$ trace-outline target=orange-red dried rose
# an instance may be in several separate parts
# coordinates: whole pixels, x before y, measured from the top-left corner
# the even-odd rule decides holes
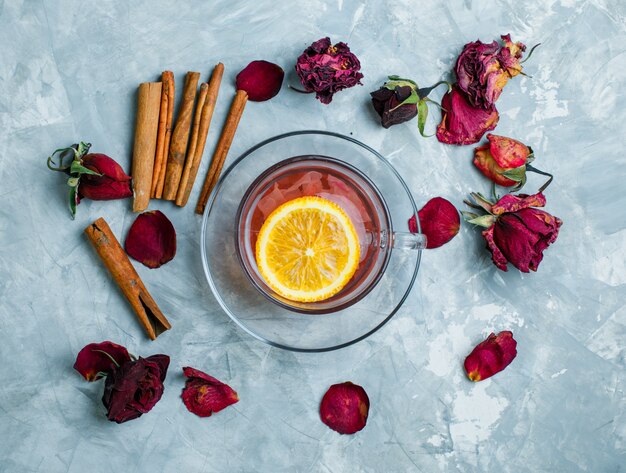
[[[201,417],[208,417],[217,412],[239,401],[237,393],[229,386],[201,371],[190,367],[183,367],[184,375],[188,378],[181,396],[185,405],[189,411]]]
[[[125,243],[125,250],[129,255],[149,268],[157,268],[173,259],[176,253],[176,233],[172,224],[162,212],[158,211],[148,211],[138,216],[129,231]]]
[[[491,333],[488,338],[476,346],[472,352],[466,358],[464,364],[465,370],[469,379],[476,382],[486,379],[503,370],[513,361],[517,354],[516,347],[517,343],[514,339],[511,331],[503,331],[497,335]]]
[[[530,148],[522,143],[516,140],[502,136],[487,134],[488,144],[475,148],[474,155],[474,165],[488,178],[500,186],[509,187],[517,185],[523,185],[526,180],[526,164],[532,160],[532,152]]]
[[[454,205],[447,200],[441,197],[435,197],[427,202],[426,204],[418,213],[421,231],[427,238],[427,249],[437,248],[447,243],[458,233],[460,226],[460,217],[458,212]],[[410,218],[408,223],[410,232],[414,233],[418,233],[416,215]]]
[[[350,382],[344,382],[344,383],[332,385],[325,394],[321,402],[320,409],[320,415],[322,422],[332,429],[341,434],[353,434],[363,429],[366,425],[370,404],[368,396],[363,388]]]
[[[131,360],[130,356],[126,348],[122,346],[109,341],[105,341],[100,343],[92,343],[85,346],[78,354],[73,368],[78,371],[87,381],[95,381],[105,376],[124,363]]]

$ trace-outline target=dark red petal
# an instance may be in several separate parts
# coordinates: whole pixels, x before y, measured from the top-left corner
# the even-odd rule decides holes
[[[129,354],[126,348],[122,346],[109,341],[105,341],[100,343],[94,343],[86,345],[78,354],[75,363],[73,367],[88,381],[94,381],[101,378],[102,374],[107,374],[131,359]]]
[[[507,265],[508,261],[500,249],[497,245],[494,240],[494,231],[495,225],[492,225],[491,227],[483,231],[482,234],[485,239],[487,243],[487,249],[491,250],[492,256],[492,260],[496,267],[501,270],[507,272]]]
[[[495,128],[499,120],[499,116],[495,106],[487,109],[472,106],[463,92],[455,85],[450,92],[446,93],[442,101],[442,107],[444,110],[442,120],[437,129],[437,137],[440,142],[457,145],[464,145],[478,142],[485,133]]]
[[[80,179],[78,193],[81,198],[87,198],[93,200],[102,200],[100,201],[122,199],[132,197],[133,193],[131,187],[130,181],[117,181],[105,176],[96,176],[83,174]]]
[[[96,153],[91,153],[86,155],[81,159],[84,166],[116,181],[130,181],[131,177],[126,174],[118,163],[107,155]]]
[[[189,411],[201,417],[208,417],[217,412],[239,401],[237,393],[229,386],[201,371],[190,367],[183,367],[184,375],[188,378],[181,396],[185,405]]]
[[[513,214],[505,214],[499,218],[495,225],[493,236],[495,243],[509,262],[522,272],[529,272],[531,262],[535,256],[535,246],[539,240],[539,236],[529,230],[519,218]]]
[[[249,101],[266,101],[277,95],[280,90],[284,76],[284,72],[281,66],[262,60],[253,61],[236,76],[236,86],[238,90],[243,90],[247,92]]]
[[[344,383],[332,385],[324,395],[320,407],[320,415],[322,422],[332,429],[342,434],[353,434],[363,429],[366,425],[370,404],[368,396],[363,388],[350,382],[344,382]]]
[[[426,203],[426,204],[418,213],[421,231],[427,238],[427,249],[437,248],[447,243],[458,233],[460,226],[460,218],[457,209],[446,199],[439,197],[435,197]],[[414,215],[409,221],[409,230],[413,233],[417,233],[417,227]]]
[[[176,253],[176,233],[172,224],[166,216],[160,211],[147,211],[137,217],[130,229],[126,238],[125,245],[126,252],[132,257],[146,266],[150,268],[157,268],[173,259]]]
[[[500,199],[497,203],[492,206],[491,212],[495,215],[500,215],[506,213],[516,212],[522,209],[532,207],[544,207],[546,203],[546,197],[541,193],[536,193],[538,194],[530,195],[521,194],[519,195],[507,194]]]
[[[492,332],[488,338],[476,346],[472,352],[466,358],[464,364],[465,370],[469,378],[473,381],[480,381],[488,378],[501,371],[509,365],[517,355],[516,347],[517,343],[514,339],[511,331],[502,331],[497,336]]]

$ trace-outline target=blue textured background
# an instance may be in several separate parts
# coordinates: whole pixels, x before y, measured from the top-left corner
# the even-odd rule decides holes
[[[405,0],[275,2],[269,0],[214,2],[0,0],[0,472],[322,471],[327,472],[395,471],[620,472],[626,464],[625,366],[626,312],[625,82],[626,6],[621,0],[480,1],[420,2]],[[329,107],[285,88],[272,102],[248,105],[228,160],[262,139],[295,129],[316,128],[348,133],[383,152],[406,178],[420,207],[430,196],[443,195],[460,207],[468,191],[488,191],[488,184],[471,166],[472,147],[456,148],[418,137],[415,122],[384,130],[377,124],[367,98],[389,73],[410,76],[425,86],[447,76],[463,44],[478,38],[487,41],[509,32],[527,44],[543,43],[525,68],[533,78],[517,77],[507,85],[497,105],[502,117],[496,132],[520,139],[534,147],[538,166],[557,176],[547,193],[547,210],[565,220],[558,241],[547,252],[538,274],[503,273],[494,268],[477,230],[465,226],[450,245],[425,253],[417,284],[405,306],[386,327],[366,341],[338,352],[314,355],[296,354],[270,348],[242,333],[219,308],[206,285],[199,260],[199,219],[192,210],[157,201],[153,206],[170,216],[178,232],[179,251],[175,260],[158,270],[137,269],[174,327],[155,342],[147,340],[126,303],[83,236],[82,229],[102,215],[121,239],[133,220],[128,201],[80,203],[76,222],[68,219],[63,178],[46,170],[45,161],[51,151],[83,138],[130,169],[137,83],[156,79],[163,69],[174,70],[179,86],[187,69],[202,71],[204,81],[217,60],[226,63],[226,72],[205,154],[212,151],[233,90],[235,73],[253,59],[267,59],[283,65],[292,84],[294,59],[310,42],[326,35],[347,42],[363,62],[364,86],[340,93]],[[72,369],[74,357],[84,344],[107,339],[120,343],[136,354],[168,353],[173,358],[163,398],[149,414],[122,426],[107,422],[100,400],[103,385],[85,383]],[[372,406],[367,427],[355,436],[340,436],[318,421],[318,403],[328,385],[346,380],[363,385],[369,394]],[[206,420],[188,413],[179,398],[183,380],[180,368],[189,363],[231,384],[242,398],[238,404]],[[465,379],[462,369],[463,356],[492,330],[513,329],[520,355],[504,373],[476,385]],[[199,176],[203,176],[209,160],[206,155]],[[189,200],[195,204],[199,184]],[[529,191],[542,181],[531,180]]]

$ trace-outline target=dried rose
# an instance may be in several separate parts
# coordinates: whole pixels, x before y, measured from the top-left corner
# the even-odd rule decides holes
[[[100,343],[94,343],[86,345],[78,354],[73,368],[78,371],[87,381],[94,381],[106,376],[122,364],[131,360],[131,358],[126,348],[109,341],[105,341]]]
[[[148,211],[138,216],[130,228],[125,241],[125,250],[129,255],[149,268],[157,268],[173,259],[176,253],[176,232],[170,221],[162,212],[158,211]]]
[[[435,197],[427,202],[426,204],[418,213],[421,231],[427,238],[427,249],[437,248],[447,243],[458,233],[460,226],[460,218],[457,210],[452,203],[441,197]],[[418,233],[418,229],[416,216],[415,215],[410,218],[408,223],[410,232],[414,233]]]
[[[347,44],[340,42],[333,45],[327,36],[313,43],[298,57],[295,69],[302,85],[307,93],[315,92],[318,99],[325,104],[329,104],[332,100],[334,94],[344,89],[360,84],[364,74],[359,72],[361,67],[358,59],[350,50]]]
[[[426,88],[420,88],[416,82],[393,75],[388,77],[390,79],[381,88],[376,91],[371,93],[373,107],[381,118],[381,124],[385,128],[408,121],[418,115],[418,128],[422,136],[426,136],[424,133],[424,128],[428,113],[428,102],[437,103],[428,98],[428,94],[439,85],[444,84],[448,84],[448,90],[450,90],[451,85],[445,81],[441,81],[430,87]]]
[[[521,188],[526,181],[526,163],[532,161],[532,151],[529,147],[518,141],[510,138],[491,134],[486,134],[490,144],[480,146],[475,148],[474,155],[474,164],[485,176],[498,185],[506,187],[517,186]]]
[[[511,331],[502,331],[497,336],[492,332],[488,338],[476,346],[465,360],[464,367],[469,379],[475,382],[486,379],[503,370],[513,361],[517,354],[516,347],[517,343],[514,339]]]
[[[500,47],[496,40],[489,44],[483,43],[479,40],[466,44],[456,63],[455,70],[459,87],[466,95],[472,106],[491,110],[501,93],[508,80],[521,72],[522,68],[519,60],[526,48],[522,43],[511,43],[509,34],[501,37],[505,42],[504,46]]]
[[[353,434],[363,429],[366,425],[370,404],[368,396],[363,388],[350,382],[344,382],[344,383],[332,385],[324,395],[320,407],[320,414],[322,422],[332,429],[342,434]]]
[[[208,417],[217,412],[239,401],[238,395],[232,388],[207,374],[199,370],[189,367],[183,367],[184,375],[188,378],[181,396],[185,405],[189,411],[201,417]]]
[[[559,228],[562,224],[561,220],[544,211],[532,207],[545,207],[546,200],[542,193],[531,195],[520,194],[516,196],[509,193],[494,203],[477,193],[472,193],[474,202],[465,201],[470,207],[487,210],[488,214],[480,216],[471,212],[463,212],[465,219],[469,222],[487,228],[482,233],[487,243],[487,248],[491,251],[494,264],[501,270],[506,271],[508,262],[523,272],[536,271],[543,257],[543,251],[557,239]]]
[[[107,418],[117,423],[122,423],[137,418],[151,410],[161,398],[164,390],[163,382],[165,379],[170,360],[169,356],[158,354],[132,361],[127,361],[108,375],[105,382],[105,387],[102,401],[107,410]]]
[[[489,109],[473,107],[468,100],[466,95],[459,89],[457,85],[454,85],[451,91],[444,96],[442,101],[443,115],[442,120],[437,129],[437,137],[439,141],[447,144],[462,145],[477,143],[485,133],[495,128],[499,119],[499,115],[494,105]]]
[[[257,60],[249,63],[236,77],[236,86],[238,90],[243,90],[247,92],[249,101],[267,101],[279,93],[284,77],[284,72],[281,67],[273,63],[262,60]]]
[[[67,183],[70,188],[69,201],[72,218],[75,218],[76,208],[82,198],[87,198],[93,200],[111,200],[131,197],[133,193],[131,187],[131,177],[125,174],[122,168],[111,158],[103,154],[95,153],[87,154],[92,144],[82,142],[71,147],[57,150],[48,158],[47,163],[48,168],[55,171],[63,172],[69,175]],[[64,164],[64,158],[69,155],[73,157],[70,164]],[[58,153],[59,165],[57,166],[54,160]]]

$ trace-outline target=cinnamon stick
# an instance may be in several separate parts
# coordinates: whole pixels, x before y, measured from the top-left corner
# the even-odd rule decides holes
[[[139,212],[147,209],[151,193],[151,186],[155,157],[162,83],[158,82],[140,84],[138,92],[138,104],[136,121],[132,168],[134,198],[133,203],[133,212]]]
[[[172,131],[173,131],[173,119],[175,100],[175,83],[173,73],[165,71],[169,73],[167,76],[167,80],[163,85],[166,89],[168,97],[167,122],[165,133],[165,140],[161,166],[159,172],[157,184],[154,197],[161,200],[165,181],[166,170],[170,147]]]
[[[103,218],[99,218],[85,229],[85,233],[106,267],[124,295],[128,300],[149,337],[153,340],[163,332],[171,328],[170,323],[160,310],[156,303],[149,293],[120,244]]]
[[[185,206],[188,200],[195,181],[200,164],[202,159],[210,125],[215,107],[224,70],[224,64],[218,63],[215,67],[211,76],[208,87],[208,92],[202,110],[198,140],[194,153],[189,155],[194,158],[186,161],[183,177],[179,186],[176,202],[178,206]]]
[[[167,164],[164,188],[162,197],[166,200],[174,200],[176,197],[185,159],[185,155],[188,143],[194,102],[197,90],[197,86],[200,75],[200,72],[187,72],[183,94],[183,101],[181,105],[174,130],[172,134]]]
[[[195,210],[197,214],[202,214],[208,202],[209,197],[218,180],[231,145],[246,104],[248,96],[246,92],[242,90],[238,90],[232,103],[220,137],[213,155],[212,161],[210,166]]]
[[[167,130],[171,133],[172,119],[173,113],[174,98],[173,93],[170,97],[170,90],[173,90],[173,73],[170,71],[164,71],[162,74],[162,87],[160,108],[155,161],[153,171],[151,191],[151,197],[156,199],[157,193],[157,189],[160,175],[165,173],[165,166],[167,158],[166,151],[166,142]]]

